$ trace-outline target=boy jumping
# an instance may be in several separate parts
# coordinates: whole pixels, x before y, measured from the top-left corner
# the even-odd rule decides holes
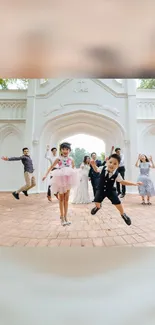
[[[131,220],[126,214],[124,211],[123,207],[119,198],[117,194],[116,189],[114,186],[115,181],[116,181],[123,185],[130,186],[138,186],[142,185],[142,182],[132,183],[134,182],[127,181],[122,178],[118,171],[119,164],[121,159],[119,155],[115,154],[112,154],[109,158],[106,163],[106,166],[103,166],[98,168],[93,160],[92,162],[91,160],[91,165],[93,168],[95,172],[99,172],[100,174],[100,181],[96,192],[95,199],[94,201],[96,206],[91,210],[91,214],[94,216],[101,207],[101,204],[103,200],[107,197],[111,202],[114,206],[115,205],[124,221],[129,227],[131,224]]]

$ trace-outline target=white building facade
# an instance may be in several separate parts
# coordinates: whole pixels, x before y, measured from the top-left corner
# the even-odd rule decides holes
[[[106,147],[106,154],[109,154],[112,145],[121,147],[125,155],[126,175],[126,179],[136,181],[138,174],[138,170],[134,167],[139,153],[150,155],[155,159],[155,152],[154,148],[155,138],[155,90],[136,90],[136,81],[133,79],[124,79],[121,83],[114,79],[50,79],[43,84],[40,79],[30,80],[28,90],[14,90],[0,91],[0,156],[18,156],[22,155],[22,147],[29,147],[35,170],[37,185],[33,192],[38,193],[46,191],[47,183],[43,183],[41,179],[48,166],[48,162],[44,157],[47,144],[58,147],[60,142],[66,138],[78,134],[85,134],[94,136],[104,140]],[[24,182],[22,162],[5,162],[0,160],[0,191],[12,191],[18,188]],[[128,188],[128,192],[137,192],[136,188]],[[152,178],[155,183],[155,172],[152,171]],[[95,151],[95,149],[92,142],[92,151]]]

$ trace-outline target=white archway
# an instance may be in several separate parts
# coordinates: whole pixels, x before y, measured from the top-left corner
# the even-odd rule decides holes
[[[67,114],[62,114],[52,119],[52,118],[43,126],[40,138],[39,153],[39,159],[38,172],[43,174],[47,167],[47,163],[44,157],[44,153],[46,149],[46,144],[50,144],[52,146],[58,146],[61,140],[80,133],[89,135],[94,136],[104,141],[106,148],[106,153],[109,154],[112,145],[117,146],[121,146],[121,148],[124,148],[125,135],[125,131],[121,125],[116,121],[102,114],[95,113],[90,111],[79,110],[79,111],[72,112]],[[38,191],[42,191],[46,190],[46,184],[41,183],[41,177],[37,177],[40,179],[38,187]],[[95,150],[92,143],[92,150]]]
[[[52,133],[52,142],[59,141],[63,138],[80,133],[86,133],[97,137],[102,139],[106,143],[111,141],[117,143],[118,140],[120,146],[124,147],[124,142],[126,133],[124,129],[117,121],[102,114],[97,113],[89,111],[81,110],[77,110],[79,111],[74,111],[64,114],[59,115],[54,118],[52,118],[43,126],[40,138],[46,138],[46,140],[50,141]]]

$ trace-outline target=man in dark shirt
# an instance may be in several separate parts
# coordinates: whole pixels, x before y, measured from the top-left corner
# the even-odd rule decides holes
[[[36,186],[36,182],[35,177],[33,173],[34,173],[33,163],[31,158],[29,154],[29,149],[25,147],[22,151],[23,151],[23,155],[19,157],[9,157],[11,158],[5,157],[0,158],[5,161],[19,161],[21,160],[24,166],[24,176],[26,184],[18,190],[12,193],[15,198],[19,200],[19,193],[22,192],[23,192],[25,196],[29,196],[28,195],[27,191]]]
[[[96,172],[95,171],[91,165],[90,168],[89,175],[88,175],[91,181],[92,186],[94,195],[95,198],[96,191],[100,180],[100,174]],[[105,162],[103,163],[99,160],[96,159],[97,157],[95,152],[94,151],[91,155],[91,158],[95,163],[97,167],[100,167],[105,164]]]

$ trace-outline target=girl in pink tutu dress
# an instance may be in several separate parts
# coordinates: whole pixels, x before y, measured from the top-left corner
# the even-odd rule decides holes
[[[65,142],[60,145],[60,158],[56,159],[52,166],[50,166],[50,167],[45,175],[42,180],[44,181],[51,170],[53,170],[51,173],[52,178],[51,179],[52,192],[55,193],[59,193],[59,200],[60,214],[61,224],[64,226],[69,225],[72,223],[67,219],[68,205],[69,197],[71,188],[76,187],[78,184],[78,173],[76,169],[74,169],[75,165],[73,159],[69,157],[69,154],[71,150],[71,146],[70,144]],[[58,164],[59,168],[58,168],[54,170],[52,169]]]

